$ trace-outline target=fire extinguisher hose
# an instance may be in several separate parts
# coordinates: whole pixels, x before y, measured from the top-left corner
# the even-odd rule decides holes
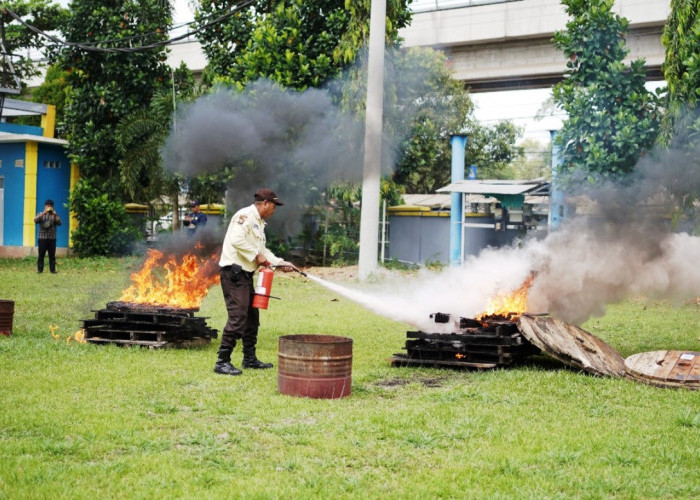
[[[293,267],[293,270],[298,273],[304,277],[308,277],[308,275],[306,273],[295,267]],[[270,266],[271,268],[286,267],[290,267],[288,266]]]

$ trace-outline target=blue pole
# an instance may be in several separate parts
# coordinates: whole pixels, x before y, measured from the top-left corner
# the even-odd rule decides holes
[[[462,248],[463,194],[459,192],[452,192],[450,220],[450,266],[457,266],[461,265],[462,255]],[[467,139],[467,135],[453,135],[451,138],[451,150],[452,154],[451,169],[451,182],[453,183],[464,180],[465,166],[465,148]]]
[[[551,158],[552,180],[550,197],[549,226],[550,231],[558,228],[564,217],[564,193],[560,188],[557,181],[557,171],[559,163],[559,155],[560,147],[555,145],[556,131],[550,131],[551,145]]]

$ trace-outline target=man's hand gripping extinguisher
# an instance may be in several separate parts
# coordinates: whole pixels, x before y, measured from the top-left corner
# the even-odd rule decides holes
[[[268,265],[259,271],[257,284],[255,288],[255,294],[253,300],[252,307],[260,309],[267,309],[270,297],[271,289],[273,280],[274,272]]]

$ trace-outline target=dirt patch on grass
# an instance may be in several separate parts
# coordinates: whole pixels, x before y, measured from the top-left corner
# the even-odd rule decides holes
[[[386,379],[378,381],[374,384],[379,387],[390,388],[398,387],[406,385],[410,383],[410,380],[406,379]]]
[[[440,378],[424,378],[419,380],[425,387],[434,388],[442,387],[446,379],[446,378],[442,377]]]
[[[445,377],[417,377],[408,379],[400,378],[383,379],[376,382],[375,385],[384,388],[395,388],[407,385],[413,383],[417,383],[421,384],[425,387],[432,388],[437,388],[442,387],[446,379]]]
[[[305,268],[304,271],[312,275],[325,279],[337,281],[349,281],[358,279],[358,265],[353,266],[337,267],[315,267]]]

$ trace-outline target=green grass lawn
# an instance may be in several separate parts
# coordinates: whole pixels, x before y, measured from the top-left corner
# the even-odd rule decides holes
[[[54,342],[48,325],[59,325],[58,335],[70,335],[108,301],[119,299],[135,260],[58,260],[59,275],[35,274],[35,260],[0,260],[0,298],[15,300],[14,336],[0,339],[0,498],[359,498],[602,498],[700,498],[700,392],[660,389],[628,381],[591,377],[543,356],[532,357],[521,367],[481,372],[389,367],[386,357],[401,351],[408,326],[383,319],[297,276],[277,276],[272,292],[282,298],[262,313],[258,357],[276,364],[278,336],[289,334],[332,334],[354,338],[352,396],[341,400],[313,400],[284,396],[277,392],[277,370],[247,371],[240,377],[217,376],[212,372],[219,340],[204,348],[185,350],[153,350]],[[700,350],[700,306],[631,301],[609,307],[606,317],[590,320],[584,327],[619,350],[623,357],[642,351],[666,349]],[[219,331],[226,320],[220,289],[216,286],[202,304],[201,313]],[[239,349],[233,363],[240,365]]]

